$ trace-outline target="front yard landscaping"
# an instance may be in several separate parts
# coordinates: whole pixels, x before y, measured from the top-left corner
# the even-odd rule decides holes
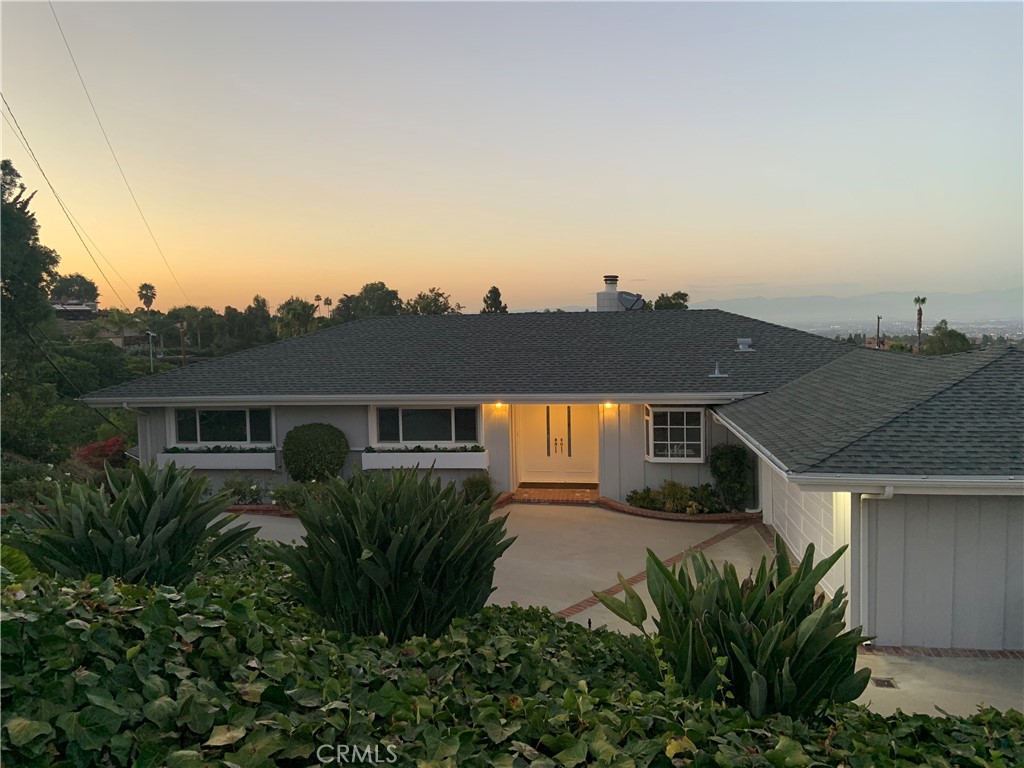
[[[2,576],[2,728],[0,738],[5,766],[316,766],[354,747],[403,767],[491,766],[502,768],[597,766],[1014,766],[1024,764],[1024,715],[985,709],[970,717],[880,716],[840,700],[850,691],[836,619],[840,604],[816,602],[807,586],[820,574],[801,564],[788,583],[777,575],[792,570],[783,559],[736,588],[734,571],[677,584],[663,571],[656,603],[671,637],[628,635],[584,628],[538,608],[482,607],[494,563],[508,541],[487,500],[471,499],[411,472],[333,483],[320,499],[309,499],[304,512],[309,532],[304,549],[245,539],[206,560],[202,545],[186,557],[200,568],[171,568],[173,586],[146,579],[146,569],[119,576],[72,573],[40,575],[38,550],[34,562],[5,547]],[[69,516],[68,536],[89,538],[80,509],[92,503],[99,546],[119,551],[118,517],[103,517],[118,499],[76,493],[77,505],[50,505],[51,514]],[[816,657],[811,645],[830,656],[839,688],[817,687],[807,674]],[[693,631],[755,643],[742,654],[694,644]],[[160,504],[154,519],[130,535],[124,549],[167,534]],[[700,624],[708,618],[680,609],[669,593],[713,607],[717,628]],[[123,478],[115,486],[130,499],[141,499],[149,481],[135,473],[136,492]],[[769,632],[752,632],[735,615],[754,609]],[[618,610],[635,619],[640,609],[628,591]],[[196,490],[172,470],[163,487]],[[780,615],[779,603],[801,606],[799,622]],[[691,651],[704,668],[689,680],[685,660]],[[113,557],[94,567],[114,569],[125,564]],[[740,655],[754,668],[745,684]],[[779,714],[787,705],[801,709],[800,717]],[[436,621],[441,610],[452,610],[452,620]]]

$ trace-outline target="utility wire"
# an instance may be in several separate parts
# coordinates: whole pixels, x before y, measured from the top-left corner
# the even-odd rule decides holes
[[[97,408],[81,400],[84,394],[77,385],[53,360],[37,339],[33,336],[31,332],[17,316],[14,316],[15,322],[35,345],[37,349],[41,352],[46,360],[54,369],[71,387],[76,392],[79,397],[75,399],[95,412],[106,422],[120,431],[123,428],[112,421],[101,411]]]
[[[99,248],[66,206],[58,195],[54,191],[54,194],[59,204],[63,206],[67,211],[73,222],[82,232],[85,237],[92,245],[100,256],[104,261],[127,288],[131,291],[132,287],[119,272],[109,259],[105,256]],[[32,155],[31,151],[12,124],[6,114],[2,114],[4,121],[10,126],[14,136],[30,156]]]
[[[46,182],[79,239],[93,263],[114,294],[128,312],[128,304],[122,299],[92,253],[72,219],[70,213],[48,178],[18,122],[16,117],[5,96],[0,92],[0,98],[10,114],[16,132],[21,134],[21,139],[34,163]]]
[[[52,2],[48,2],[51,11],[88,100],[98,124],[123,180],[152,240],[164,263],[186,301],[191,305],[191,301],[171,267],[151,228],[129,183],[99,116],[85,82],[56,13]]]

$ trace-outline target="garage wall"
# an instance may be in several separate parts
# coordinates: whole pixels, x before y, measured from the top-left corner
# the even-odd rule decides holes
[[[868,529],[868,629],[878,644],[987,649],[1024,649],[1024,498],[1004,496],[956,496],[898,495],[890,500],[865,500],[864,507]]]
[[[794,560],[801,558],[809,543],[815,546],[815,563],[827,557],[849,541],[850,521],[850,493],[804,492],[760,458],[759,474],[763,520],[781,535]],[[830,595],[834,595],[840,585],[849,584],[849,552],[822,579],[821,588]]]

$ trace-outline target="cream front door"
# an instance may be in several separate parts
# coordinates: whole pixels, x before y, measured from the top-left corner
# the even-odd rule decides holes
[[[519,482],[564,483],[596,483],[598,479],[598,405],[514,405],[516,435],[515,436]]]

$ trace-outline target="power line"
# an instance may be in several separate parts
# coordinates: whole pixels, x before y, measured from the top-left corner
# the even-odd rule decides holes
[[[64,32],[52,3],[48,2],[49,6],[83,88],[104,138],[133,201],[164,263],[179,289],[190,305],[191,301],[171,267],[150,226],[130,185],[102,123]]]
[[[67,212],[74,224],[78,226],[84,236],[92,245],[100,256],[104,261],[127,288],[131,291],[132,287],[119,272],[110,260],[103,253],[84,229],[68,208]],[[32,155],[31,151],[11,123],[6,114],[2,114],[4,121],[10,126],[14,136],[23,147],[29,155]],[[59,196],[54,192],[59,204],[67,208]]]
[[[54,369],[71,387],[76,392],[78,396],[76,400],[92,410],[106,422],[120,431],[121,427],[108,418],[104,413],[97,408],[87,403],[81,399],[84,395],[75,383],[53,360],[37,339],[33,336],[31,332],[15,314],[14,319],[17,324],[43,355],[46,360]]]
[[[92,253],[72,219],[70,213],[48,178],[18,122],[15,114],[4,96],[0,92],[0,98],[10,114],[16,132],[20,133],[22,142],[40,173],[43,177],[71,225],[73,230],[85,249],[90,258],[114,294],[128,312],[128,304],[120,296]]]

